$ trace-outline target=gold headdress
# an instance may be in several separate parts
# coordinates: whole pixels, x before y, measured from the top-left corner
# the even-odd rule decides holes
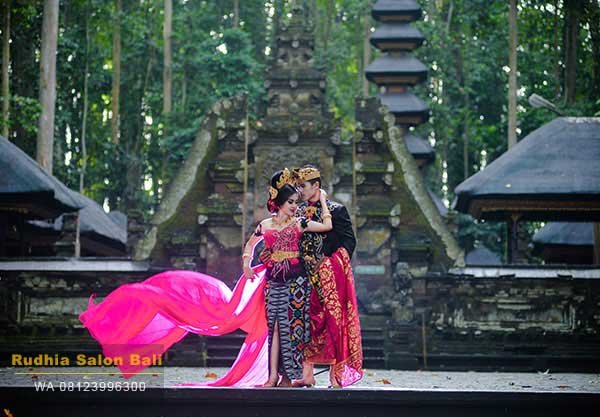
[[[306,167],[304,168],[294,169],[294,176],[298,184],[314,179],[321,177],[320,171],[316,168],[312,167]]]
[[[272,186],[269,187],[269,193],[271,199],[275,199],[278,195],[278,191],[286,184],[295,187],[296,184],[294,178],[288,169],[289,168],[284,168],[279,178],[276,182],[276,189]]]

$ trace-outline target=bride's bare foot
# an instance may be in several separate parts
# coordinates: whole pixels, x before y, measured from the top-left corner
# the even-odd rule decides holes
[[[266,383],[262,385],[257,386],[259,387],[277,387],[278,385],[278,380],[276,379],[268,379],[270,380]]]
[[[292,382],[288,377],[284,375],[281,379],[279,383],[278,382],[277,387],[290,387],[292,386]]]

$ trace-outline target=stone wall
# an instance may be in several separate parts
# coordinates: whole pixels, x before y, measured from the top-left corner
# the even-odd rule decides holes
[[[141,281],[156,272],[149,269],[147,263],[135,263],[125,260],[92,260],[80,261],[55,259],[51,261],[27,261],[1,262],[0,271],[0,338],[2,364],[6,365],[12,353],[28,354],[43,353],[52,354],[56,353],[101,352],[100,346],[83,327],[77,316],[87,308],[90,295],[94,293],[97,297],[96,302],[100,302],[106,295],[119,286],[128,283]],[[23,269],[13,270],[19,263]],[[66,269],[67,264],[71,266],[71,270]],[[31,268],[32,263],[39,265]]]
[[[415,351],[422,367],[426,359],[429,366],[435,368],[479,369],[556,370],[600,370],[600,269],[586,271],[578,277],[567,270],[529,269],[515,277],[501,268],[492,276],[464,276],[453,272],[447,275],[419,277],[413,280],[413,294],[418,321],[415,326]]]

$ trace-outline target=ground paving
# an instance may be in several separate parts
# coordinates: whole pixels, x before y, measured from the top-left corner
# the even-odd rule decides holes
[[[481,372],[413,371],[383,370],[376,370],[366,369],[362,380],[348,389],[378,389],[462,391],[559,392],[600,393],[600,374],[566,373],[553,373],[549,370],[545,372],[531,373]],[[91,384],[95,382],[127,382],[131,384],[144,382],[146,387],[175,387],[186,384],[209,382],[223,375],[227,368],[155,367],[149,368],[141,374],[125,380],[115,367],[84,368],[68,367],[35,367],[29,368],[9,367],[0,369],[0,387],[15,386],[32,386],[52,382],[56,387],[60,384]],[[327,388],[328,378],[326,372],[317,376],[316,388]]]

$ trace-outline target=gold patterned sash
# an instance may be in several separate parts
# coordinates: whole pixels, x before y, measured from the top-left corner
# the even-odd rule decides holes
[[[293,258],[298,258],[300,255],[299,251],[276,251],[271,254],[271,260],[275,262],[280,262],[286,259]]]

